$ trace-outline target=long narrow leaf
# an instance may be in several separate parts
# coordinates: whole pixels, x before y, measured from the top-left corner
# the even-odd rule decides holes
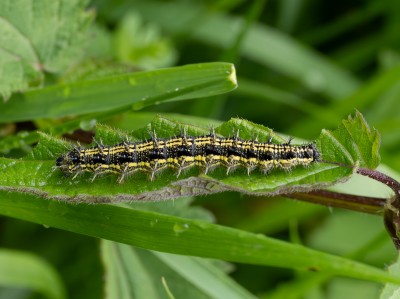
[[[88,81],[59,85],[28,91],[23,94],[15,94],[8,102],[0,102],[0,123],[35,119],[40,118],[52,118],[118,109],[125,111],[131,107],[138,110],[146,106],[157,104],[166,101],[180,100],[215,95],[230,91],[237,86],[234,65],[227,63],[203,63],[178,67],[119,75]]]
[[[201,221],[188,219],[147,211],[134,210],[111,205],[99,204],[95,205],[77,204],[44,199],[37,195],[9,193],[8,191],[0,191],[0,214],[95,237],[103,238],[148,249],[179,254],[220,259],[237,262],[316,271],[324,271],[333,274],[383,282],[391,282],[400,284],[400,278],[389,274],[381,270],[343,258],[334,256],[301,246],[287,243],[260,235],[250,233]]]
[[[154,299],[159,298],[165,298],[166,291],[160,281],[164,278],[172,294],[177,298],[198,298],[221,299],[229,298],[232,299],[255,299],[255,297],[245,290],[207,260],[152,251],[138,249],[127,245],[103,240],[102,245],[102,256],[105,263],[107,279],[106,290],[107,298],[150,298]]]

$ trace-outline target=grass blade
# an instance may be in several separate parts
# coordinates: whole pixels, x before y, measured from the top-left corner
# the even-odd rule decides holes
[[[259,235],[201,221],[188,219],[147,211],[134,210],[111,205],[99,204],[95,205],[77,204],[44,199],[36,195],[4,191],[0,191],[0,214],[16,218],[95,237],[107,239],[143,248],[171,253],[211,258],[237,262],[325,272],[336,275],[340,275],[382,282],[391,282],[400,284],[400,278],[387,273],[379,269],[339,257],[334,256],[298,245],[291,244]]]
[[[179,67],[162,69],[151,71],[139,72],[97,79],[89,81],[79,82],[54,86],[29,91],[23,94],[16,94],[7,102],[0,102],[0,123],[28,120],[42,118],[53,118],[119,109],[123,112],[133,106],[136,111],[147,106],[161,103],[165,101],[171,101],[205,97],[230,91],[237,87],[234,65],[220,62],[189,65]]]

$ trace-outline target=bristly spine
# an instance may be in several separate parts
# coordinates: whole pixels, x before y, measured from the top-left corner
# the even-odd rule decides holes
[[[96,143],[96,147],[86,148],[77,147],[56,159],[56,164],[66,176],[73,175],[73,179],[83,172],[94,172],[93,181],[99,174],[112,173],[119,175],[119,182],[122,183],[127,176],[139,171],[148,173],[152,181],[157,173],[167,168],[174,168],[178,177],[183,170],[196,166],[203,168],[205,174],[219,165],[225,167],[227,175],[236,168],[241,167],[246,168],[249,175],[256,168],[266,174],[272,169],[277,168],[289,170],[297,166],[308,166],[321,160],[321,155],[314,142],[303,145],[291,145],[291,140],[286,143],[276,144],[269,138],[267,142],[260,142],[256,140],[244,140],[239,137],[239,132],[234,133],[232,137],[218,137],[212,129],[209,135],[201,136],[190,136],[184,131],[177,137],[163,139],[157,137],[155,132],[150,133],[151,139],[141,142],[130,142],[126,141],[112,146],[104,145],[101,141]]]

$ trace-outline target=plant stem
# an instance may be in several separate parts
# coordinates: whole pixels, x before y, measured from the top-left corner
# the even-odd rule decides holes
[[[296,193],[285,195],[288,197],[300,200],[314,203],[319,204],[330,207],[344,208],[356,211],[378,215],[383,215],[386,202],[386,200],[382,198],[371,197],[361,196],[354,195],[341,193],[325,190],[317,190],[306,193]]]
[[[394,179],[376,170],[373,170],[365,168],[358,168],[356,172],[362,175],[367,176],[373,179],[383,183],[389,187],[394,191],[395,195],[397,198],[396,204],[396,208],[399,208],[400,187],[400,183]]]

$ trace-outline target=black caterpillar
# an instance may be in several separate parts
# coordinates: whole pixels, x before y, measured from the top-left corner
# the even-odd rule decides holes
[[[290,142],[281,144],[273,144],[271,139],[267,142],[259,142],[255,140],[243,140],[236,136],[230,138],[218,137],[212,131],[209,135],[201,136],[189,136],[183,133],[182,136],[164,139],[160,139],[153,135],[152,139],[137,143],[125,142],[111,146],[100,144],[91,148],[75,148],[57,159],[55,164],[67,175],[74,175],[73,179],[79,174],[86,171],[95,173],[93,179],[98,175],[105,173],[114,173],[120,175],[119,182],[123,182],[124,178],[137,171],[143,171],[150,174],[150,180],[154,179],[156,173],[166,168],[176,169],[178,177],[183,170],[195,166],[203,167],[205,173],[218,166],[226,167],[227,174],[237,167],[243,167],[247,169],[248,174],[256,168],[260,169],[264,174],[274,168],[279,168],[287,170],[299,165],[307,166],[312,163],[320,161],[320,153],[314,143],[302,145],[291,145]]]

